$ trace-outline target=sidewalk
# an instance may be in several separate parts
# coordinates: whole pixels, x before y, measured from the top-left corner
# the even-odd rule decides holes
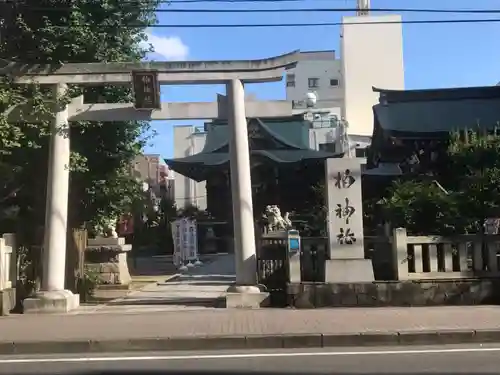
[[[123,351],[188,350],[299,347],[417,344],[433,344],[479,342],[500,342],[500,306],[479,306],[473,307],[358,308],[302,310],[282,309],[243,310],[209,309],[201,311],[179,311],[132,314],[34,315],[0,317],[0,354],[54,353],[58,352]]]

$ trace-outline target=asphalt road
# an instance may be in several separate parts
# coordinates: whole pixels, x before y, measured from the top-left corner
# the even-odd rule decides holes
[[[284,350],[280,351],[222,352],[151,353],[112,354],[67,356],[0,357],[0,374],[42,374],[125,373],[133,370],[138,374],[146,374],[150,371],[159,374],[181,374],[191,372],[210,374],[263,374],[267,373],[280,374],[353,374],[393,373],[402,374],[457,374],[500,373],[500,347],[484,345],[471,346],[372,348],[353,348],[331,351],[296,351]]]

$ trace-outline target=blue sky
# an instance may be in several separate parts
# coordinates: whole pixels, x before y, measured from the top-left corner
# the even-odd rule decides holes
[[[406,89],[444,87],[492,85],[500,81],[500,23],[475,23],[471,24],[403,24],[405,75]],[[339,26],[323,27],[202,29],[171,28],[153,28],[151,41],[164,56],[175,59],[185,58],[189,60],[209,60],[252,59],[269,57],[296,50],[339,50]],[[159,23],[183,24],[264,23],[339,22],[343,13],[309,13],[255,13],[251,14],[225,13],[221,14],[171,13],[158,13]],[[305,0],[293,3],[215,4],[199,3],[163,5],[163,8],[206,9],[299,8],[354,8],[356,0]],[[500,9],[500,0],[371,0],[371,7],[378,8]],[[162,101],[213,101],[217,92],[224,93],[224,88],[220,86],[163,86],[162,91]],[[158,153],[165,157],[171,157],[173,144],[172,129],[174,125],[200,123],[176,121],[152,122],[152,127],[158,134],[144,151]],[[261,99],[285,99],[285,88],[283,82],[251,85],[247,88]],[[403,13],[403,20],[431,19],[496,18],[500,19],[499,15],[435,14]],[[158,55],[154,55],[155,60],[163,59]]]

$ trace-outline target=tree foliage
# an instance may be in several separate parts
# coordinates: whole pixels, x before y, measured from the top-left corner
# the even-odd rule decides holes
[[[30,168],[30,158],[28,157],[34,150],[42,147],[44,139],[48,133],[49,128],[47,123],[43,121],[35,124],[24,122],[10,123],[9,117],[19,112],[19,108],[28,105],[35,111],[41,115],[49,111],[46,101],[46,95],[38,86],[22,87],[14,85],[9,77],[0,77],[0,221],[8,226],[7,230],[12,229],[15,219],[19,212],[18,198],[20,191],[28,186],[23,176]]]
[[[383,217],[387,220],[395,227],[404,227],[411,233],[417,235],[424,235],[432,233],[447,234],[451,234],[461,230],[458,220],[460,217],[455,193],[446,194],[432,181],[396,181],[389,190],[389,196],[382,199],[379,203],[382,209]]]
[[[56,64],[71,63],[140,61],[148,51],[141,43],[146,40],[145,28],[155,21],[154,10],[158,4],[156,0],[123,1],[114,0],[31,0],[30,1],[2,3],[2,11],[0,15],[0,59],[17,61],[29,64],[47,63]],[[108,123],[88,123],[80,122],[71,124],[71,145],[72,149],[70,187],[70,222],[72,226],[91,225],[129,210],[134,200],[142,195],[141,186],[130,176],[129,169],[131,161],[140,151],[147,139],[148,124],[135,121]],[[18,222],[34,227],[43,225],[44,198],[47,170],[47,133],[45,125],[28,123],[16,124],[6,121],[5,110],[13,104],[28,101],[35,102],[36,110],[44,110],[45,88],[17,88],[7,82],[0,82],[0,151],[3,155],[0,167],[12,173],[2,174],[2,186],[11,184],[16,190],[16,200],[0,201],[1,208],[8,211],[14,207],[20,216]],[[73,87],[69,95],[73,96],[83,92],[86,102],[102,103],[131,102],[130,88],[106,85],[101,87]]]
[[[405,227],[411,232],[417,234],[430,234],[477,233],[482,231],[484,220],[490,217],[500,217],[500,138],[496,131],[492,134],[466,131],[460,134],[452,134],[446,157],[447,161],[442,169],[433,171],[432,177],[422,176],[418,179],[396,181],[389,190],[387,196],[379,202],[384,216],[392,225]]]

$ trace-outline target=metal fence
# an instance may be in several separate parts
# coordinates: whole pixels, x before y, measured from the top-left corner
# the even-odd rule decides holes
[[[325,262],[328,256],[328,237],[306,237],[301,239],[300,260],[301,281],[306,282],[325,282]]]
[[[257,275],[259,284],[264,285],[270,294],[270,305],[274,307],[283,307],[287,305],[287,285],[290,279],[289,260],[286,239],[268,239],[264,238],[259,241],[257,248]]]

